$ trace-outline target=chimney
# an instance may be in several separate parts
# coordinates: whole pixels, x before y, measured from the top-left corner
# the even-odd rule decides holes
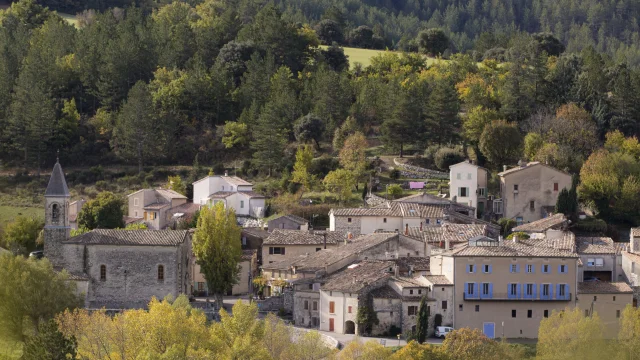
[[[450,246],[448,237],[446,237],[445,240],[445,248],[447,251],[450,250]]]
[[[409,234],[408,225],[409,224],[405,224],[405,230],[404,234],[405,236]]]
[[[414,266],[412,265],[409,266],[409,271],[408,273],[409,277],[412,277],[414,268]]]
[[[503,165],[503,172],[506,172],[507,170],[507,165]]]
[[[499,244],[502,244],[503,240],[503,236],[501,234],[500,236],[499,234],[498,239]]]
[[[431,246],[428,242],[427,244],[426,242],[425,257],[430,257],[431,255]]]
[[[397,262],[394,266],[394,276],[399,276],[399,265],[398,267]]]
[[[513,238],[513,243],[518,243],[518,239],[517,235],[514,235]]]
[[[352,274],[353,284],[357,283],[356,282],[356,278],[357,278],[355,274],[353,276]]]
[[[424,223],[420,222],[420,230],[422,233],[423,229],[423,224]]]
[[[327,237],[326,230],[323,235],[324,243],[324,249],[328,248],[327,247]]]

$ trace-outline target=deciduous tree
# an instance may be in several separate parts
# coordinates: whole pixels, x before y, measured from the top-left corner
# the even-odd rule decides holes
[[[418,34],[418,41],[421,51],[432,56],[438,56],[442,54],[449,46],[449,39],[446,35],[442,29],[436,28],[425,30]]]
[[[100,192],[96,198],[89,201],[84,205],[78,215],[78,224],[79,228],[85,228],[90,230],[98,228],[111,229],[120,228],[124,227],[123,217],[124,213],[123,209],[124,203],[123,199],[110,192]]]
[[[496,360],[502,359],[502,354],[497,342],[488,338],[478,329],[462,328],[464,329],[457,329],[447,334],[442,346],[442,351],[447,354],[451,360],[462,360],[475,358],[479,359]]]
[[[33,217],[18,216],[13,222],[8,224],[4,230],[4,233],[2,237],[3,243],[13,254],[25,256],[36,249],[38,245],[37,242],[39,236],[44,226],[44,222],[42,219]]]
[[[323,182],[327,190],[331,192],[336,194],[339,201],[344,202],[351,198],[353,189],[355,185],[355,180],[353,174],[349,171],[345,169],[340,169],[329,172],[324,179]]]
[[[35,335],[31,335],[26,338],[23,348],[22,360],[39,360],[43,359],[58,360],[76,359],[76,342],[74,337],[67,338],[59,331],[57,324],[53,319],[39,324],[38,331]]]
[[[313,151],[309,145],[302,146],[304,147],[299,147],[296,153],[296,161],[294,165],[294,169],[292,175],[292,182],[298,183],[302,185],[305,190],[311,190],[312,184],[314,180],[314,176],[310,174],[310,169],[312,164],[313,158]]]
[[[611,354],[608,349],[608,346],[603,334],[604,326],[597,313],[591,313],[586,317],[580,308],[568,308],[563,311],[558,311],[554,310],[548,318],[544,318],[540,323],[538,338],[537,353],[537,358],[544,359],[559,359],[575,357],[590,359],[598,359]]]
[[[497,120],[486,126],[480,138],[480,149],[485,156],[496,168],[516,161],[522,152],[521,148],[522,144],[522,136],[514,123],[509,123],[503,120]]]

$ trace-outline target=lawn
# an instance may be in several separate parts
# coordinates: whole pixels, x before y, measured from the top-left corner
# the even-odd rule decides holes
[[[11,206],[4,205],[0,205],[0,228],[2,228],[19,216],[40,217],[44,217],[44,209],[37,207]]]
[[[401,52],[385,50],[376,50],[356,48],[347,47],[343,47],[345,53],[348,57],[350,65],[353,68],[356,62],[361,63],[363,67],[371,66],[371,58],[383,53],[388,52],[394,53],[401,54]],[[428,64],[431,65],[438,60],[434,58],[428,58]],[[321,48],[326,49],[328,46],[321,46]]]
[[[77,27],[77,19],[75,15],[73,15],[65,13],[58,12],[58,15],[68,22],[76,27]]]

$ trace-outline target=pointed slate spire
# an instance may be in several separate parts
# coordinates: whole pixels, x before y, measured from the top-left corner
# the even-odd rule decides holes
[[[53,169],[46,191],[44,196],[53,196],[51,197],[60,196],[64,196],[69,197],[70,195],[62,168],[58,160]]]

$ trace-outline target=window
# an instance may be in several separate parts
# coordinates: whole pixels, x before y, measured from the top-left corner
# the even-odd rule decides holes
[[[475,312],[479,312],[480,308],[480,305],[475,305]]]
[[[566,285],[562,284],[561,283],[558,287],[558,296],[564,297],[565,295],[566,297]]]
[[[478,188],[478,195],[482,197],[484,197],[486,194],[486,189],[484,188]]]
[[[138,217],[138,212],[136,211],[134,211],[134,217]]]
[[[534,284],[526,284],[525,289],[525,294],[528,296],[533,296],[534,292]]]
[[[517,313],[515,309],[514,308],[511,312],[511,314],[512,318],[516,318]]]
[[[309,303],[308,305],[308,300],[304,300],[304,310],[308,310],[309,306],[308,308]]]
[[[490,284],[488,283],[483,283],[482,286],[482,295],[484,295],[488,296],[490,293]]]
[[[553,189],[554,191],[558,191],[559,188],[558,183],[554,183]]]
[[[475,286],[474,285],[476,284],[472,283],[468,283],[467,286],[467,291],[468,295],[474,295],[474,290]]]
[[[139,206],[139,200],[138,198],[134,198],[134,206]]]
[[[531,200],[529,206],[531,211],[534,211],[535,209],[535,201]]]
[[[550,285],[548,284],[543,284],[542,287],[542,296],[544,297],[548,297],[550,294]]]
[[[393,311],[391,311],[390,314],[390,316],[393,316]]]
[[[591,258],[590,257],[587,261],[587,265],[590,266],[595,266],[595,259]]]
[[[510,267],[510,272],[513,273],[518,273],[519,271],[519,266],[516,264],[511,264]]]
[[[559,271],[557,272],[562,273],[567,273],[568,271],[567,266],[565,265],[559,265]]]
[[[486,273],[491,273],[491,265],[489,265],[485,264],[484,266],[483,264],[483,272]]]
[[[442,310],[447,310],[447,301],[442,301],[441,306]]]
[[[409,294],[412,295],[413,295],[413,290],[409,290]]]
[[[269,247],[269,254],[272,255],[285,255],[285,247]]]
[[[616,310],[616,318],[620,318],[620,310]]]
[[[471,173],[467,173],[467,179],[470,180],[472,179],[472,174]]]
[[[318,303],[317,301],[313,301],[312,306],[312,310],[317,311],[318,309]]]
[[[529,273],[534,273],[534,265],[530,264],[529,264],[527,265],[526,266],[526,272]]]
[[[469,191],[467,187],[459,187],[458,189],[458,193],[459,197],[468,197],[469,195]]]
[[[548,264],[543,264],[542,267],[542,273],[550,273],[550,268]]]
[[[598,267],[602,267],[603,265],[603,259],[601,258],[596,258],[595,261],[595,266]]]
[[[522,225],[523,223],[523,218],[521,217],[516,217],[516,224],[518,225]]]
[[[321,248],[316,248],[316,252],[320,251],[321,250],[323,249]]]
[[[468,273],[474,273],[475,271],[474,265],[473,264],[469,264],[467,270]]]
[[[244,200],[241,200],[240,203],[240,207],[241,209],[244,208]]]
[[[532,311],[530,308],[527,312],[527,318],[532,318]]]
[[[544,310],[544,317],[547,318],[548,318],[548,313],[549,315],[548,310]]]
[[[517,192],[518,190],[518,184],[514,184],[513,187],[514,192]]]
[[[101,265],[100,268],[100,280],[102,281],[106,281],[106,265]]]
[[[309,290],[313,290],[313,284],[308,284],[308,288]]]
[[[597,301],[597,296],[594,296],[594,297],[593,301]]]
[[[247,239],[244,235],[242,238],[242,245],[245,246],[246,246],[247,242]]]
[[[459,304],[459,311],[463,311],[463,304]]]
[[[164,266],[162,265],[158,265],[157,274],[158,281],[163,281],[164,279]]]
[[[349,223],[353,222],[352,221],[352,218],[348,218],[347,221]]]
[[[420,288],[418,291],[418,294],[422,294],[422,290]],[[614,299],[615,301],[615,296]]]
[[[202,282],[198,282],[197,287],[199,292],[200,291],[204,291],[204,283]]]
[[[335,312],[335,302],[331,301],[330,303],[329,301],[329,313],[334,314]]]
[[[387,218],[383,218],[383,223],[387,223]]]
[[[461,173],[457,173],[456,176],[456,177],[459,181],[461,178]]]
[[[348,306],[348,313],[352,313],[352,306]]]
[[[417,315],[418,309],[418,307],[416,306],[408,306],[408,314],[409,316],[413,315]]]
[[[613,296],[613,301],[616,301],[616,296]]]
[[[510,284],[509,287],[509,295],[512,296],[517,296],[517,290],[518,284]]]

